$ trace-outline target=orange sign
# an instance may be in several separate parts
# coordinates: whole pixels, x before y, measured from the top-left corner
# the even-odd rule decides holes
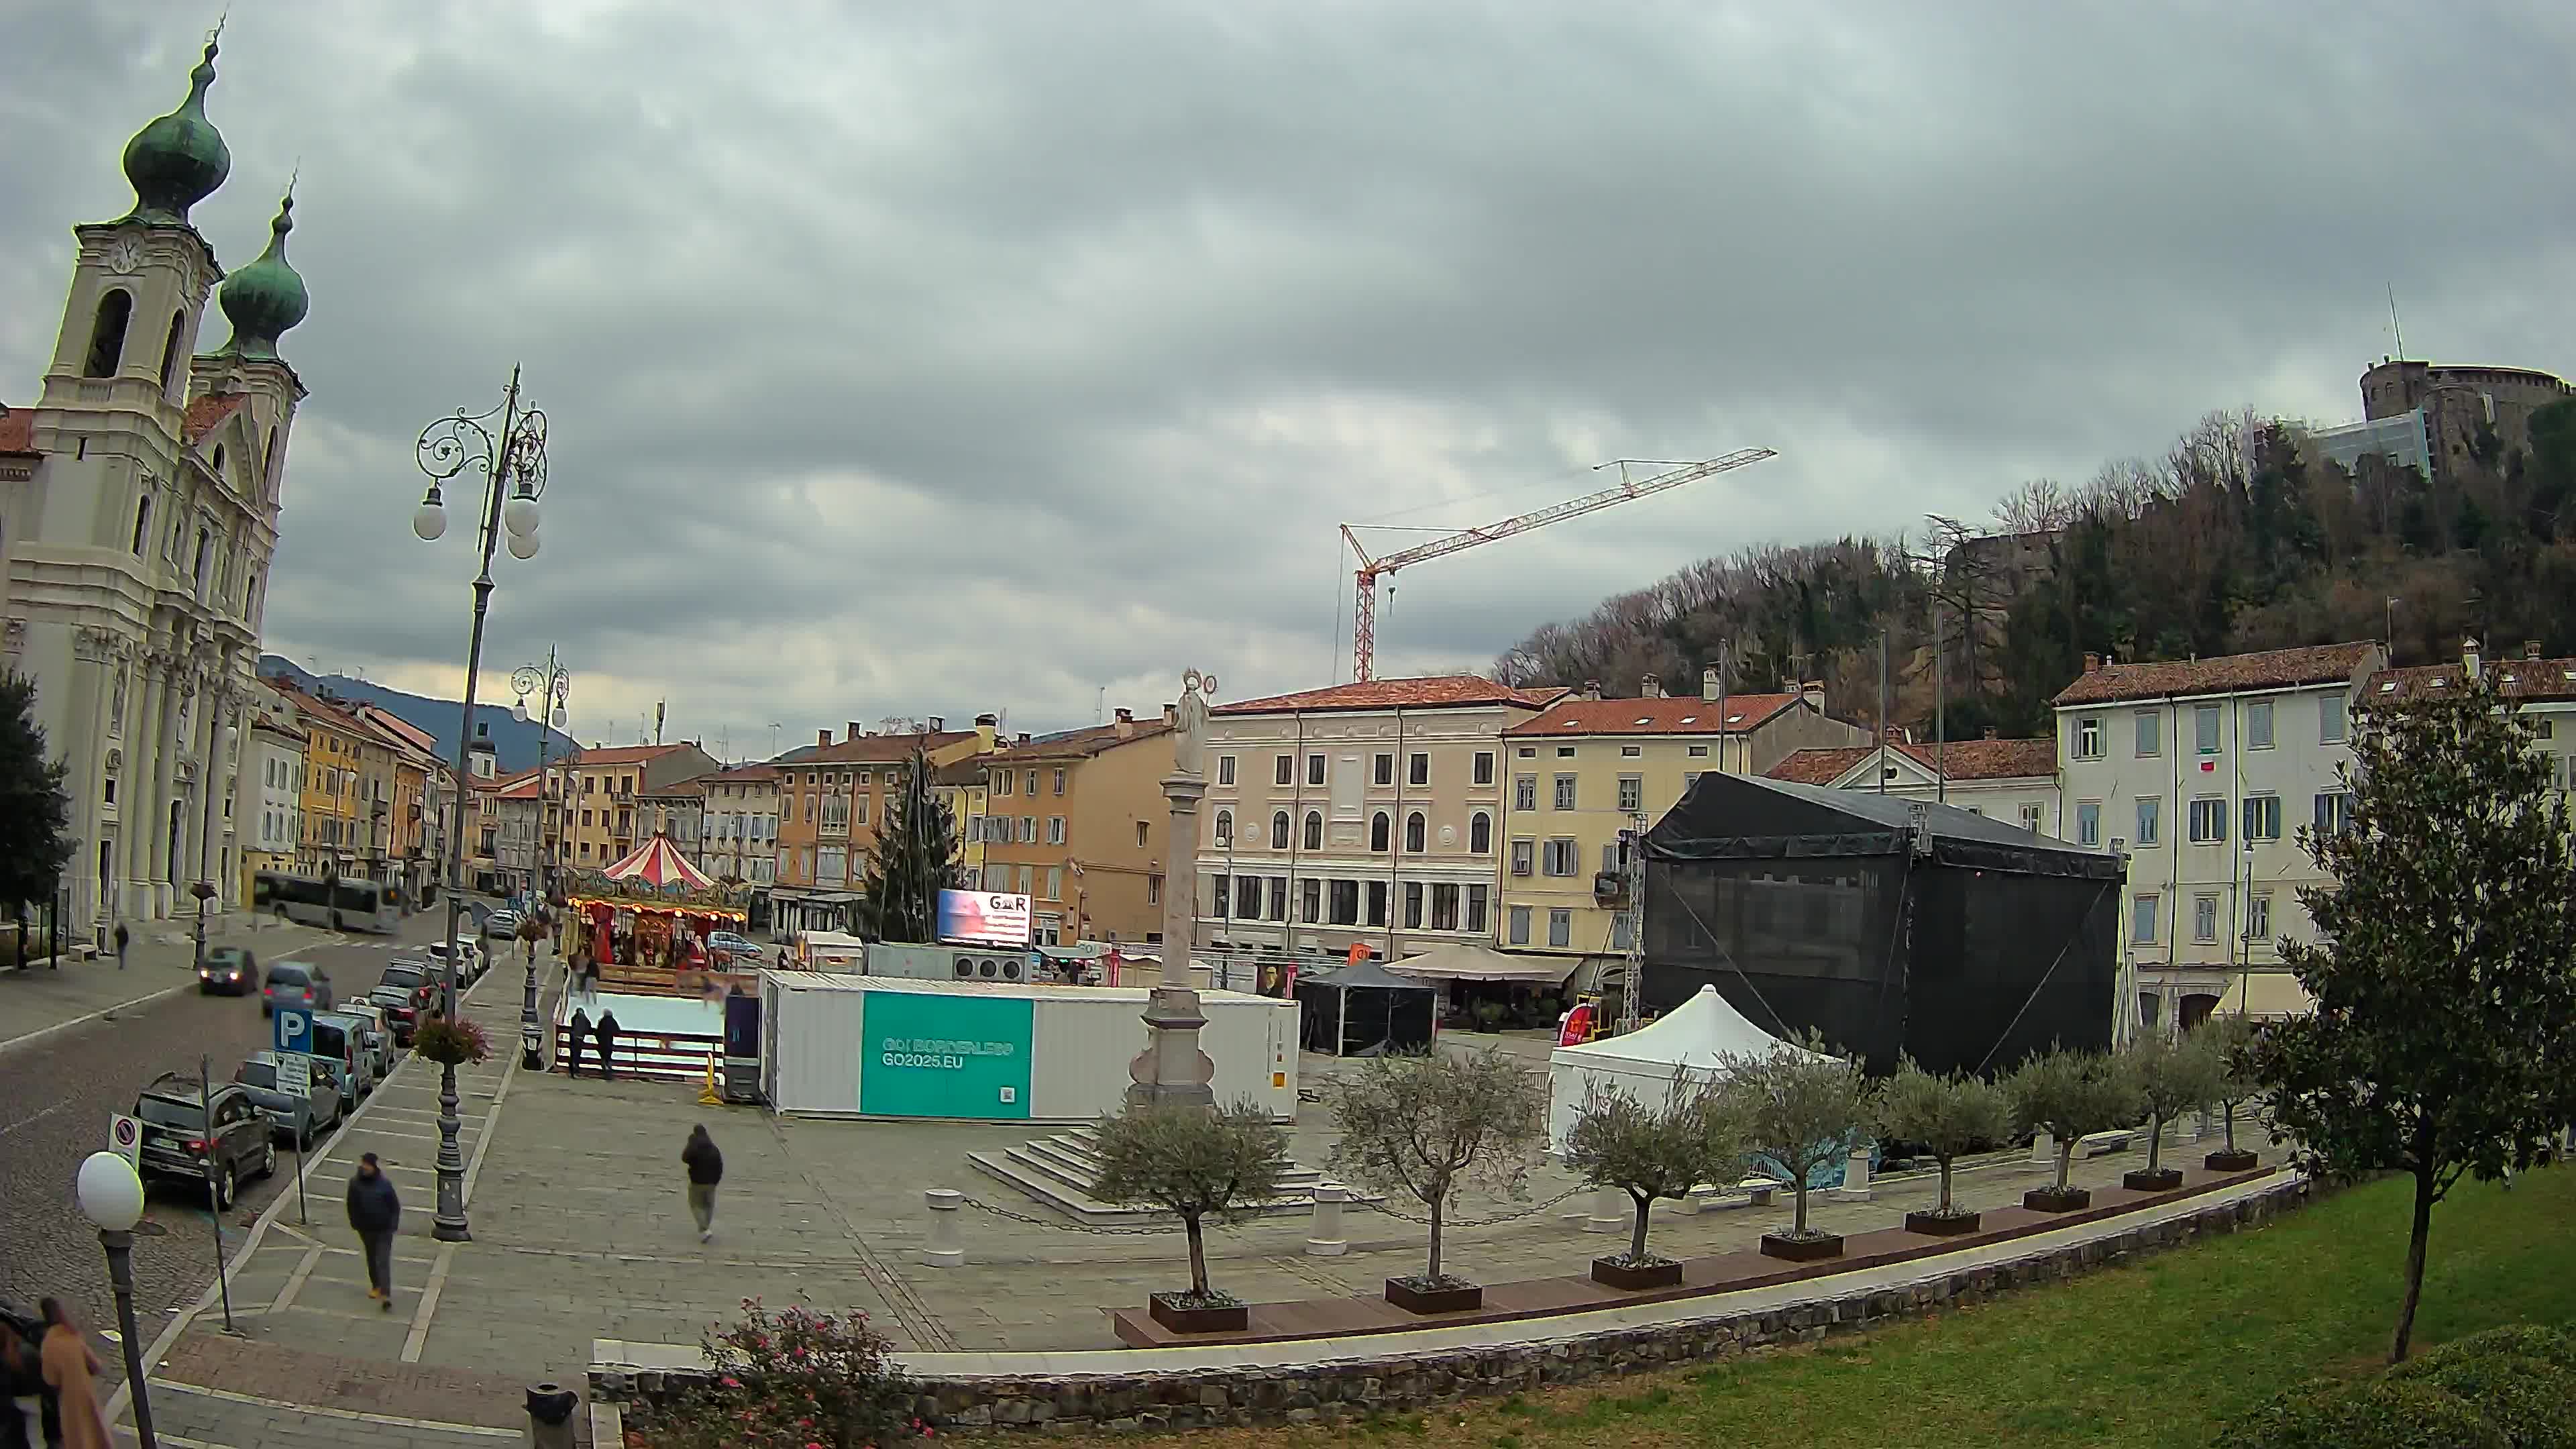
[[[1589,1002],[1575,1005],[1566,1017],[1561,1030],[1559,1046],[1571,1046],[1585,1043],[1592,1039],[1595,1009]]]
[[[1347,960],[1348,965],[1355,966],[1369,959],[1370,953],[1369,948],[1362,943],[1354,942],[1349,949]]]

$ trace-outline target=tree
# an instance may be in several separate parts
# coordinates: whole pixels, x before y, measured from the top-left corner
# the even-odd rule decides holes
[[[1517,1192],[1527,1173],[1527,1154],[1544,1133],[1544,1092],[1535,1078],[1498,1050],[1467,1054],[1399,1054],[1363,1059],[1329,1089],[1328,1104],[1340,1136],[1330,1160],[1345,1177],[1383,1191],[1405,1193],[1425,1204],[1429,1217],[1429,1258],[1419,1288],[1461,1286],[1442,1271],[1444,1217],[1458,1190],[1473,1184]]]
[[[1229,1222],[1236,1211],[1274,1197],[1290,1164],[1287,1132],[1256,1104],[1247,1099],[1218,1110],[1165,1103],[1133,1103],[1097,1123],[1094,1150],[1102,1166],[1094,1190],[1104,1202],[1155,1206],[1180,1218],[1188,1238],[1194,1307],[1232,1303],[1210,1287],[1202,1224],[1210,1216]]]
[[[35,719],[36,685],[31,677],[12,671],[0,671],[0,901],[10,905],[22,923],[27,903],[52,901],[73,846],[64,833],[69,829],[69,798],[64,786],[66,767],[48,756],[45,733]]]
[[[2353,796],[2348,829],[2300,834],[2303,846],[2334,886],[2299,893],[2316,926],[2316,941],[2284,943],[2285,960],[2317,1005],[2311,1015],[2270,1024],[2250,1054],[2278,1137],[2287,1137],[2303,1170],[2340,1177],[2394,1170],[2415,1179],[2404,1292],[2389,1358],[2405,1359],[2420,1295],[2432,1210],[2464,1174],[2490,1180],[2532,1162],[2552,1132],[2576,1116],[2576,1080],[2565,1070],[2576,1041],[2576,857],[2571,857],[2569,812],[2530,724],[2507,710],[2490,679],[2363,705],[2345,777]]]
[[[2257,1036],[2252,1023],[2242,1016],[2214,1016],[2193,1031],[2193,1036],[2211,1056],[2213,1076],[2213,1100],[2220,1104],[2225,1150],[2232,1154],[2238,1150],[2234,1134],[2234,1115],[2239,1104],[2256,1096],[2262,1084],[2253,1073],[2252,1050]]]
[[[859,921],[864,933],[877,940],[900,942],[935,941],[938,892],[956,887],[957,839],[951,814],[932,789],[930,765],[924,753],[917,749],[906,767],[902,791],[891,804],[885,828],[872,851],[863,882]]]
[[[2061,1047],[2044,1054],[2035,1053],[2003,1084],[2021,1128],[2048,1131],[2054,1140],[2058,1162],[2052,1192],[2069,1192],[2072,1158],[2077,1142],[2087,1134],[2119,1127],[2135,1120],[2141,1109],[2140,1093],[2121,1059],[2101,1054],[2072,1051]]]
[[[2008,1138],[2013,1124],[2010,1102],[1998,1086],[1967,1074],[1943,1076],[1925,1071],[1909,1058],[1901,1058],[1898,1071],[1883,1089],[1878,1099],[1877,1127],[1883,1137],[1918,1145],[1936,1160],[1940,1172],[1938,1204],[1931,1215],[1941,1217],[1963,1216],[1952,1201],[1953,1164],[1958,1157]]]
[[[1728,1054],[1719,1065],[1731,1111],[1740,1117],[1751,1149],[1785,1174],[1794,1193],[1793,1239],[1825,1236],[1808,1230],[1809,1179],[1816,1171],[1849,1154],[1851,1139],[1874,1118],[1874,1095],[1858,1060],[1830,1055],[1821,1037],[1811,1031],[1803,1043],[1784,1043],[1763,1055]]]
[[[2159,1034],[2147,1034],[2127,1049],[2124,1069],[2133,1083],[2138,1100],[2148,1117],[2150,1132],[2145,1172],[2159,1171],[2161,1137],[2164,1126],[2182,1114],[2205,1106],[2220,1093],[2225,1065],[2198,1034],[2183,1040],[2170,1040]]]
[[[1682,1198],[1698,1185],[1735,1175],[1746,1155],[1744,1131],[1719,1083],[1706,1073],[1676,1068],[1663,1103],[1651,1107],[1618,1087],[1596,1086],[1588,1095],[1565,1139],[1565,1163],[1591,1187],[1616,1187],[1631,1196],[1635,1212],[1627,1266],[1648,1266],[1646,1243],[1652,1201]]]

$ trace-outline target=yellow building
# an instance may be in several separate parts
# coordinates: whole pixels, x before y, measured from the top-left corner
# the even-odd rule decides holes
[[[1031,741],[1025,737],[983,759],[990,778],[983,876],[986,889],[1032,896],[1033,934],[1040,945],[1072,945],[1079,941],[1148,942],[1160,941],[1170,813],[1159,782],[1174,771],[1174,744],[1169,717],[1140,721],[1121,708],[1111,723]]]
[[[268,684],[292,712],[294,723],[305,734],[306,748],[299,803],[301,826],[294,867],[297,874],[318,877],[328,874],[364,875],[368,818],[362,788],[367,752],[372,748],[380,758],[387,753],[358,719],[339,708],[273,679]]]
[[[637,796],[656,794],[681,781],[717,771],[720,765],[692,742],[674,744],[585,749],[561,769],[559,779],[568,793],[558,867],[576,874],[595,871],[619,859],[652,834],[655,812],[638,806]]]
[[[1502,732],[1507,777],[1501,830],[1505,851],[1497,942],[1504,951],[1558,956],[1570,972],[1626,952],[1630,926],[1621,834],[1651,826],[1703,773],[1755,774],[1799,748],[1867,743],[1869,731],[1824,715],[1819,692],[1728,696],[1721,702],[1714,679],[1706,680],[1700,697],[1665,697],[1650,678],[1647,697],[1614,700],[1570,694]],[[1598,977],[1588,970],[1578,986]]]
[[[947,809],[958,846],[957,861],[961,889],[982,889],[986,862],[985,838],[990,782],[986,765],[981,758],[971,758],[940,767],[933,775],[933,792]]]

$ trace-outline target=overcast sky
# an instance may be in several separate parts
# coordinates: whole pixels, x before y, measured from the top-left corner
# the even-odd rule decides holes
[[[1215,671],[1226,697],[1321,685],[1348,671],[1346,520],[1465,527],[1593,488],[1595,463],[1776,447],[1777,461],[1401,573],[1381,615],[1380,673],[1476,668],[1537,624],[1743,544],[1912,528],[1927,510],[1978,515],[2025,477],[2080,479],[2224,406],[2346,421],[2360,370],[2390,349],[2390,287],[2414,354],[2576,371],[2575,6],[1558,3],[848,4],[238,4],[234,5],[209,110],[232,148],[231,179],[195,216],[227,265],[252,260],[290,168],[302,166],[292,252],[314,305],[283,348],[311,390],[291,446],[267,646],[300,661],[437,693],[460,683],[473,563],[462,517],[436,547],[411,539],[415,434],[442,411],[494,404],[514,361],[553,421],[543,554],[498,562],[485,680],[558,644],[576,672],[574,733],[624,743],[660,697],[672,729],[749,756],[852,720],[1007,709],[1013,730],[1091,723],[1097,705],[1157,708],[1189,665]],[[123,142],[179,100],[214,3],[0,0],[0,400],[30,402],[57,328],[76,224],[124,213]]]

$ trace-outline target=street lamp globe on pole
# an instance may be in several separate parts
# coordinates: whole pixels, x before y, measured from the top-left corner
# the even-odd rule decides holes
[[[538,501],[546,486],[547,414],[522,402],[519,370],[515,366],[502,405],[477,415],[460,410],[425,427],[416,444],[417,464],[431,481],[413,515],[413,532],[424,541],[437,541],[447,528],[442,485],[469,471],[481,472],[485,490],[476,516],[479,571],[472,584],[473,604],[455,766],[458,781],[471,780],[470,744],[488,601],[493,588],[492,557],[506,534],[511,555],[526,560],[537,553]],[[440,1241],[466,1241],[471,1235],[465,1209],[456,1066],[442,1064],[433,1236]],[[465,789],[460,786],[452,803],[448,848],[448,905],[441,987],[442,1007],[450,1021],[458,1015],[459,922],[464,881]]]
[[[76,1174],[75,1193],[82,1215],[97,1228],[107,1258],[137,1436],[144,1449],[157,1449],[138,1328],[134,1310],[130,1250],[135,1228],[144,1210],[144,1189],[134,1166],[115,1151],[98,1151],[86,1158]]]
[[[522,723],[529,722],[528,696],[538,694],[540,719],[537,822],[530,885],[532,919],[541,919],[550,906],[552,860],[546,832],[552,805],[546,757],[552,730],[568,720],[569,675],[550,646],[548,661],[542,668],[532,663],[513,670],[510,681],[515,695],[514,718]],[[534,947],[522,936],[525,971],[521,1023],[522,1067],[531,1070],[543,1070],[544,1029],[539,1018],[539,987]]]

